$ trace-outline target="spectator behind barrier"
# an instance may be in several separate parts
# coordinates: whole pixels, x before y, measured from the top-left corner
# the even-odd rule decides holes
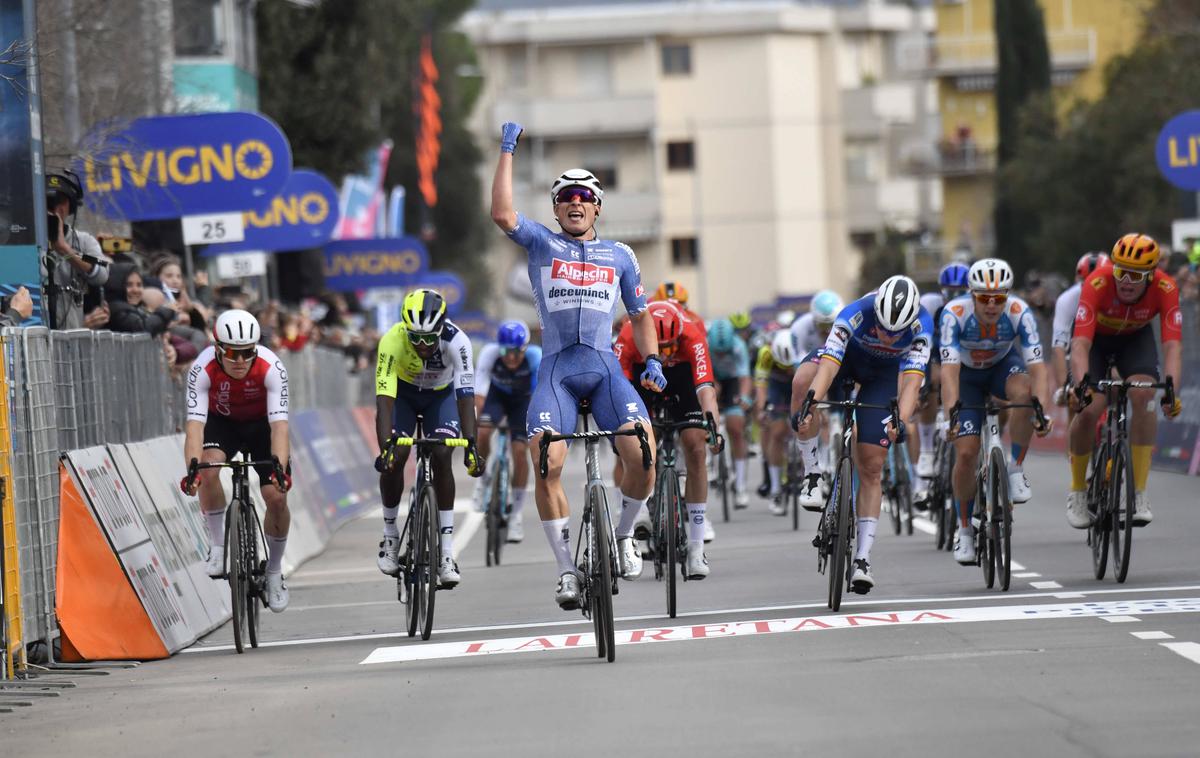
[[[32,299],[26,287],[21,286],[10,296],[5,296],[0,304],[0,327],[16,327],[31,316],[33,309]]]
[[[168,301],[178,302],[180,312],[188,315],[188,324],[197,330],[206,331],[210,316],[208,309],[203,303],[191,298],[185,285],[181,262],[176,256],[168,253],[153,260],[150,267],[150,275],[159,280],[161,288],[168,296]],[[195,283],[197,294],[201,289],[200,283],[201,275],[197,273]],[[207,285],[207,276],[203,280]]]
[[[106,291],[110,312],[109,329],[118,332],[137,333],[142,332],[157,336],[162,335],[176,318],[176,311],[164,304],[152,311],[147,308],[144,302],[144,285],[142,276],[136,269],[124,268],[125,264],[120,264],[112,273],[106,286]]]

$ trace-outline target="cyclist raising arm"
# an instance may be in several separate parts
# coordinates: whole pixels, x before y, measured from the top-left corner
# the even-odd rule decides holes
[[[379,472],[384,524],[377,564],[382,573],[395,576],[399,568],[399,533],[396,522],[404,487],[404,469],[411,447],[391,448],[393,434],[409,437],[415,436],[417,417],[422,416],[422,432],[426,438],[466,438],[469,442],[463,453],[469,475],[480,477],[485,463],[475,448],[476,421],[474,399],[473,350],[468,336],[447,318],[444,298],[434,290],[418,289],[407,294],[401,308],[402,320],[385,333],[379,343],[376,376],[376,431],[381,453],[375,464]],[[438,446],[432,454],[432,476],[438,507],[442,554],[438,567],[439,586],[450,590],[462,580],[453,555],[453,540],[455,484],[452,472],[452,448]]]
[[[1115,242],[1109,263],[1099,267],[1083,282],[1071,346],[1071,374],[1078,383],[1086,374],[1093,380],[1105,379],[1108,361],[1112,359],[1122,380],[1158,382],[1159,364],[1151,321],[1157,316],[1160,320],[1166,378],[1180,388],[1182,316],[1179,306],[1179,290],[1173,278],[1156,268],[1161,254],[1157,242],[1148,236],[1131,232]],[[1072,482],[1068,502],[1068,522],[1075,528],[1088,528],[1092,517],[1086,505],[1087,467],[1094,443],[1095,429],[1107,403],[1104,395],[1091,395],[1091,402],[1077,413],[1070,426],[1070,451]],[[1144,526],[1152,520],[1146,488],[1158,421],[1151,407],[1156,390],[1142,388],[1129,390],[1132,417],[1130,440],[1135,489],[1135,525]],[[1173,418],[1180,414],[1183,405],[1177,393],[1173,406],[1163,406],[1164,415]],[[1079,388],[1086,394],[1091,394],[1087,388]]]
[[[273,460],[273,466],[256,466],[267,511],[263,524],[268,550],[266,586],[268,604],[273,612],[280,613],[288,606],[289,594],[282,576],[282,560],[291,523],[286,494],[291,486],[289,455],[288,392],[287,373],[280,359],[269,349],[257,344],[262,332],[253,314],[236,309],[223,312],[214,323],[213,336],[216,344],[201,353],[188,372],[188,404],[184,451],[187,464],[224,462],[240,452],[247,452],[253,460]],[[211,546],[206,572],[214,579],[224,574],[225,516],[227,504],[217,468],[188,473],[180,487],[188,495],[199,493],[201,510],[206,519]]]
[[[635,390],[625,378],[612,351],[612,322],[618,296],[628,311],[635,345],[646,358],[646,369],[639,379],[644,387],[660,392],[666,385],[653,322],[649,316],[636,257],[628,245],[598,238],[594,225],[602,210],[603,190],[595,176],[583,169],[571,169],[558,176],[551,188],[552,209],[563,232],[557,234],[514,210],[512,196],[513,159],[522,127],[509,121],[502,126],[501,150],[491,189],[491,219],[515,242],[528,251],[528,271],[543,332],[543,360],[527,417],[532,451],[538,448],[543,432],[569,432],[575,428],[580,402],[587,401],[600,431],[627,430],[642,421],[655,448],[646,410]],[[580,583],[569,545],[569,504],[560,479],[567,446],[561,441],[550,444],[547,477],[536,479],[535,496],[545,532],[556,559],[559,578],[555,601],[566,611],[579,607]],[[618,483],[623,496],[622,519],[634,519],[653,488],[653,471],[642,468],[641,445],[632,437],[618,437],[615,445],[624,465],[624,479]]]

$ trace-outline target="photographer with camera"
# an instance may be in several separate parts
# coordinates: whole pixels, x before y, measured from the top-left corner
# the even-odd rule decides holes
[[[84,326],[84,297],[89,287],[101,287],[107,282],[109,261],[96,238],[74,227],[75,216],[83,199],[82,185],[71,171],[46,175],[47,220],[49,247],[44,261],[47,301],[49,309],[49,324],[56,329],[70,329]]]

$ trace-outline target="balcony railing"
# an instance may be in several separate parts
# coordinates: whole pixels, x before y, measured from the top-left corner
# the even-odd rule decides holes
[[[495,113],[504,115],[505,120],[516,120],[523,124],[529,131],[543,137],[638,134],[647,133],[653,128],[656,116],[656,105],[653,95],[617,95],[582,98],[528,97],[503,97],[495,103]]]
[[[997,66],[997,56],[995,35],[966,35],[942,36],[935,39],[931,63],[938,74],[946,75],[994,72]],[[1076,70],[1089,67],[1096,62],[1096,38],[1095,29],[1055,31],[1046,34],[1053,70]]]

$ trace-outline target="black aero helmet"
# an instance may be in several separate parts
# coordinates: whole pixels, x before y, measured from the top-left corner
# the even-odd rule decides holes
[[[82,186],[74,173],[66,170],[61,173],[46,174],[46,193],[48,204],[52,206],[60,202],[60,198],[64,198],[69,202],[69,214],[75,214],[84,197]]]

